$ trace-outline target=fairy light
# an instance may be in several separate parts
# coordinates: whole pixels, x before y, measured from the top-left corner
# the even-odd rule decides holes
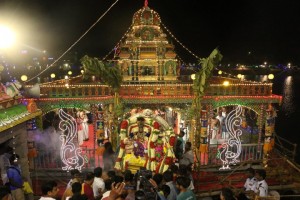
[[[116,48],[121,44],[122,40],[126,37],[127,33],[129,33],[129,32],[132,28],[132,27],[131,25],[123,35],[116,45],[111,49],[111,51],[106,54],[102,59],[102,61],[106,60],[107,58],[115,49]],[[83,75],[84,70],[82,73]]]
[[[236,109],[233,110],[228,114],[225,122],[226,130],[228,130],[229,139],[221,145],[221,151],[219,148],[219,158],[222,162],[222,168],[221,166],[220,170],[228,169],[231,169],[229,165],[233,165],[239,162],[239,160],[238,159],[241,153],[242,148],[240,136],[242,135],[242,130],[240,129],[242,120],[241,115],[242,117],[242,107],[237,105]]]
[[[63,111],[63,109],[60,109],[59,112],[60,123],[59,124],[59,128],[62,132],[62,136],[61,134],[60,139],[62,142],[62,144],[60,149],[60,153],[61,161],[66,165],[61,168],[64,170],[68,171],[74,169],[76,169],[81,170],[84,164],[84,157],[80,154],[82,153],[82,149],[76,147],[73,141],[77,134],[77,124],[75,119],[70,115]]]
[[[113,3],[112,3],[110,7],[96,20],[96,22],[91,25],[87,30],[87,31],[82,34],[84,35],[82,35],[60,56],[51,64],[46,68],[36,75],[27,81],[28,82],[29,82],[42,74],[46,71],[51,68],[73,48],[91,29],[106,15],[119,0],[117,0]]]
[[[192,55],[196,58],[199,59],[201,58],[199,57],[195,54],[188,48],[176,38],[166,26],[161,22],[162,27],[168,32],[173,39],[177,42],[186,50]]]

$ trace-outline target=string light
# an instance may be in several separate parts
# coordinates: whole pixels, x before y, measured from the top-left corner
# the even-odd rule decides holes
[[[92,24],[82,36],[81,36],[60,56],[51,64],[50,64],[48,68],[46,68],[36,75],[27,81],[28,82],[39,76],[49,69],[53,67],[57,62],[73,48],[87,33],[102,19],[111,9],[119,0],[116,0],[102,15],[98,18],[96,22]]]
[[[122,41],[130,30],[131,30],[132,26],[130,24],[130,26],[127,30],[123,35],[116,45],[115,44],[114,48],[110,49],[112,50],[102,58],[102,61],[106,60],[107,58],[115,49],[116,48],[120,45]]]
[[[199,59],[201,58],[199,57],[195,54],[189,49],[178,40],[171,32],[165,25],[161,22],[162,27],[168,32],[173,39],[177,42],[186,50],[192,55],[196,58]]]

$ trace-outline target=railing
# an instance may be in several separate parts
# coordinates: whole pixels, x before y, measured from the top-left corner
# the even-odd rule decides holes
[[[31,168],[36,169],[34,170],[43,169],[61,169],[65,166],[63,162],[62,162],[58,153],[54,151],[38,150],[38,152],[37,157],[33,159]],[[102,157],[103,156],[97,155],[95,149],[82,148],[82,154],[81,154],[84,158],[84,163],[83,168],[89,169],[94,168],[99,166],[103,168],[103,164]]]
[[[64,165],[61,160],[58,153],[56,153],[53,151],[38,150],[38,156],[34,159],[33,164],[34,169],[61,169]],[[259,150],[263,147],[256,144],[242,144],[242,151],[238,161],[243,162],[247,162],[249,161],[254,162],[261,161],[263,157],[263,153]],[[103,166],[102,156],[96,154],[96,149],[82,148],[82,156],[86,159],[83,167],[88,169],[100,166]],[[210,150],[208,154],[200,154],[200,159],[199,159],[201,166],[217,166],[215,165],[221,166],[223,162],[219,159],[217,157],[219,145],[210,145]]]
[[[242,144],[242,148],[241,153],[238,159],[240,163],[247,162],[254,162],[261,161],[263,158],[262,145],[254,144]],[[209,148],[209,152],[207,153],[200,153],[200,156],[198,157],[200,164],[200,166],[213,166],[213,165],[217,166],[221,166],[222,162],[219,158],[222,144],[211,144]],[[231,150],[234,152],[234,149]]]
[[[111,88],[106,85],[101,85],[95,84],[93,85],[77,84],[67,86],[63,85],[41,85],[40,90],[41,98],[70,98],[99,97],[112,96],[113,92]],[[186,96],[193,96],[193,84],[175,83],[169,83],[165,84],[132,84],[122,85],[120,89],[120,95],[123,96]],[[254,83],[250,84],[240,83],[234,83],[228,86],[224,86],[223,84],[215,83],[211,83],[209,87],[206,89],[205,94],[207,96],[267,96],[272,94],[272,85],[264,83],[260,84]]]
[[[88,85],[82,84],[73,84],[75,85],[70,85],[67,87],[64,85],[42,85],[40,88],[40,94],[41,98],[77,98],[90,97],[94,97],[109,96],[113,94],[112,90],[109,86],[105,85],[92,84]]]
[[[281,137],[276,134],[275,135],[275,150],[282,155],[288,158],[293,161],[295,160],[296,152],[297,148],[297,144],[291,142]]]

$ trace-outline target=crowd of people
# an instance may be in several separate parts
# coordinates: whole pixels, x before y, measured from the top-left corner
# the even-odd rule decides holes
[[[135,175],[130,170],[126,170],[123,172],[117,172],[113,170],[107,172],[103,172],[101,167],[97,167],[92,172],[88,172],[83,175],[79,170],[75,169],[71,170],[71,179],[68,183],[64,192],[61,198],[63,200],[136,200],[134,199],[143,200],[159,199],[162,200],[186,200],[184,199],[196,200],[196,197],[193,191],[194,190],[193,181],[191,174],[191,168],[185,165],[179,165],[179,167],[175,164],[170,166],[170,168],[162,174],[156,173],[154,174],[150,171],[141,168]],[[48,181],[41,186],[42,192],[42,196],[39,200],[51,200],[57,198],[58,190],[57,184],[52,181]]]

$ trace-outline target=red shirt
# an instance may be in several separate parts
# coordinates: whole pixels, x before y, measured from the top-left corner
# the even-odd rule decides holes
[[[82,185],[83,189],[83,193],[87,196],[89,200],[95,200],[94,196],[93,189],[89,184],[83,183]]]

